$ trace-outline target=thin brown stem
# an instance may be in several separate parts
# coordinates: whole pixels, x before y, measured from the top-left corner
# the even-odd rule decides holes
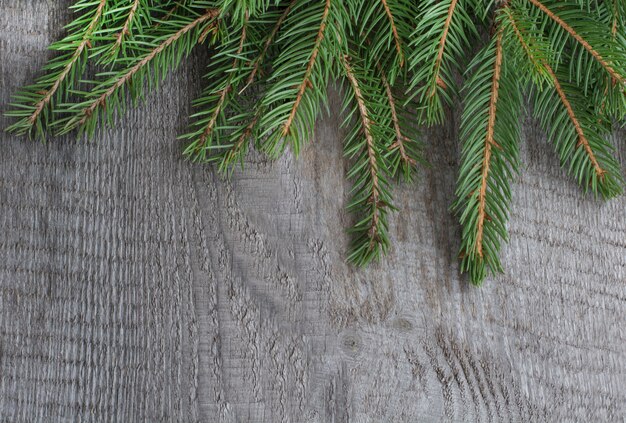
[[[392,120],[396,136],[396,140],[390,147],[390,149],[398,148],[403,162],[409,165],[415,165],[416,161],[407,155],[404,143],[407,139],[402,133],[397,113],[395,101],[390,85],[382,68],[377,61],[377,66],[380,73],[381,79],[385,88],[385,92],[390,106],[392,116]]]
[[[132,23],[138,8],[141,0],[134,0],[134,1],[130,9],[121,31],[117,34],[115,42],[111,50],[112,54],[118,50],[121,46],[125,36],[130,35],[130,27]]]
[[[594,168],[595,173],[602,179],[606,172],[599,164],[587,138],[586,137],[578,119],[577,118],[572,106],[564,92],[556,75],[552,68],[546,64],[546,68],[553,81],[554,87],[560,98],[576,131],[578,138],[578,142],[577,146],[583,146]]]
[[[626,80],[618,73],[612,67],[590,44],[569,25],[544,5],[538,0],[529,0],[532,4],[538,8],[573,37],[579,43],[595,58],[615,80],[622,84],[626,83]]]
[[[349,63],[349,59],[346,55],[342,61],[348,79],[354,93],[366,143],[369,163],[369,170],[372,183],[372,192],[369,200],[373,208],[371,224],[368,234],[370,241],[369,249],[373,247],[378,238],[378,224],[380,217],[380,190],[378,174],[378,164],[376,156],[374,144],[375,142],[372,135],[371,130],[372,123],[369,114],[359,83]]]
[[[440,71],[446,44],[447,38],[451,24],[455,9],[457,4],[457,0],[452,0],[448,9],[446,20],[445,20],[441,38],[439,44],[438,53],[435,61],[434,70],[434,79],[436,84],[432,88],[430,94],[431,97],[435,95],[437,85],[445,88],[445,84],[440,76]]]
[[[289,116],[283,126],[282,132],[283,136],[287,136],[289,133],[297,111],[305,91],[310,84],[310,79],[316,60],[322,40],[323,40],[331,4],[331,0],[326,0],[324,10],[322,16],[320,25],[312,52],[302,81],[298,89],[297,95]]]
[[[288,15],[295,4],[297,0],[292,0],[290,4],[286,8],[276,23],[272,31],[268,37],[261,52],[255,61],[251,72],[248,78],[247,78],[245,86],[240,90],[239,95],[249,86],[253,83],[255,77],[259,70],[263,60],[282,24]]]
[[[165,14],[161,19],[160,17],[161,22],[159,22],[154,26],[154,30],[155,29],[159,28],[162,24],[162,22],[169,20],[171,16],[173,16],[176,11],[180,8],[180,3],[176,3],[169,11],[165,13]]]
[[[400,59],[399,66],[403,68],[404,62],[404,57],[401,40],[395,23],[393,15],[386,0],[381,0],[386,14],[389,20],[393,35],[395,44],[396,50]]]
[[[96,28],[98,23],[102,16],[106,4],[106,0],[100,0],[93,18],[72,56],[57,78],[52,86],[46,93],[42,99],[35,105],[35,109],[29,118],[30,123],[34,124],[39,116],[47,105],[49,104],[53,96],[58,90],[63,82],[67,77],[73,67],[79,59],[85,49],[90,47],[91,36]]]
[[[107,99],[115,93],[115,91],[131,80],[133,76],[154,59],[161,52],[184,35],[199,25],[208,20],[217,17],[220,12],[218,9],[210,9],[207,12],[185,26],[165,40],[155,48],[135,65],[129,69],[108,89],[97,98],[91,102],[90,106],[82,110],[80,114],[83,116],[78,122],[78,126],[82,126],[97,108],[105,104]]]
[[[483,258],[483,249],[484,223],[487,216],[485,211],[488,180],[492,151],[492,146],[497,145],[494,139],[494,130],[496,121],[497,105],[502,64],[503,55],[502,50],[502,40],[503,32],[501,28],[497,35],[495,51],[494,70],[492,78],[491,95],[489,105],[488,120],[484,154],[482,166],[481,183],[478,199],[479,200],[478,209],[476,248],[479,257]]]

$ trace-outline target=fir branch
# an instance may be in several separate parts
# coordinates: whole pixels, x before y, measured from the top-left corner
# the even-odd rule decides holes
[[[593,166],[594,170],[598,177],[602,180],[606,172],[599,164],[581,127],[581,125],[575,113],[573,108],[566,95],[553,69],[546,63],[546,68],[552,79],[554,87],[565,108],[578,136],[578,146],[583,146]]]
[[[324,36],[331,5],[331,0],[325,0],[325,4],[318,32],[315,40],[315,44],[311,52],[310,58],[308,62],[304,76],[298,88],[297,94],[289,115],[282,127],[282,136],[286,136],[290,134],[292,124],[305,91],[310,84],[311,73],[312,73],[319,51],[320,46]]]
[[[91,137],[99,124],[106,126],[131,103],[136,104],[190,53],[191,49],[209,37],[214,44],[206,77],[208,86],[194,103],[195,108],[185,153],[194,159],[216,164],[220,172],[229,175],[253,146],[275,159],[289,147],[296,155],[311,138],[318,114],[329,102],[327,87],[332,80],[341,80],[346,130],[344,153],[351,162],[347,176],[353,183],[348,210],[356,215],[349,261],[363,266],[389,249],[388,216],[393,209],[389,180],[400,172],[409,180],[422,157],[416,122],[429,125],[444,123],[446,107],[453,105],[458,94],[463,105],[460,128],[462,151],[454,207],[462,228],[461,267],[477,285],[487,274],[502,271],[498,250],[508,237],[506,227],[511,199],[511,182],[518,169],[522,98],[530,97],[533,111],[558,154],[560,162],[585,190],[607,199],[621,193],[625,181],[609,140],[612,124],[623,125],[626,114],[626,36],[620,31],[626,21],[626,3],[622,0],[412,0],[327,0],[314,2],[283,0],[77,0],[73,8],[81,13],[67,28],[68,35],[50,47],[61,54],[46,64],[46,74],[14,96],[15,109],[7,114],[18,119],[8,130],[43,137],[48,129],[64,134],[76,128]],[[86,65],[91,62],[101,69],[93,81],[81,79]],[[490,27],[490,41],[475,54],[474,45],[482,43]]]
[[[104,82],[96,89],[92,93],[90,97],[86,102],[73,106],[69,104],[68,111],[71,112],[77,107],[80,109],[67,121],[59,133],[66,133],[77,127],[82,128],[97,115],[97,111],[106,105],[108,100],[118,93],[119,89],[132,81],[135,76],[140,74],[152,61],[184,36],[194,30],[207,21],[212,22],[219,14],[219,10],[215,9],[208,9],[204,13],[178,29],[177,31],[170,34],[144,55],[136,59],[136,63],[109,80]],[[88,132],[91,134],[96,127],[92,127]],[[197,36],[200,38],[203,31]],[[195,41],[189,44],[194,45]],[[214,27],[211,24],[209,28]]]
[[[291,11],[297,0],[292,0],[287,7],[286,7],[274,26],[271,32],[267,38],[260,53],[254,61],[252,66],[252,70],[244,86],[239,93],[240,94],[253,83],[256,76],[268,52],[268,51],[284,21]]]
[[[354,226],[352,231],[355,235],[349,260],[358,265],[364,265],[377,258],[388,249],[387,223],[387,214],[391,204],[391,197],[388,190],[386,176],[389,172],[381,151],[383,142],[389,135],[385,129],[389,123],[379,121],[374,123],[374,109],[383,101],[377,97],[375,85],[371,84],[371,77],[367,76],[366,71],[358,63],[350,64],[357,57],[345,55],[340,59],[349,87],[346,91],[344,109],[352,109],[346,118],[347,123],[352,121],[355,114],[358,124],[353,126],[345,145],[346,156],[355,158],[355,162],[348,175],[356,180],[353,199],[347,209],[363,216]],[[378,115],[379,120],[383,117]]]
[[[577,93],[577,87],[565,82],[565,75],[560,75],[547,64],[548,71],[552,79],[551,89],[544,89],[535,95],[535,114],[548,134],[549,138],[554,142],[562,164],[569,163],[569,172],[575,176],[579,184],[586,190],[590,188],[596,195],[600,194],[604,198],[610,198],[622,193],[623,180],[620,173],[619,164],[613,154],[613,146],[605,139],[609,134],[609,128],[600,122],[589,107],[584,105],[586,98]]]
[[[249,78],[258,70],[264,55],[268,53],[267,32],[271,29],[272,34],[277,34],[278,23],[285,19],[287,13],[279,8],[272,8],[259,19],[246,20],[242,28],[237,21],[231,24],[232,29],[223,32],[221,41],[222,47],[213,58],[210,71],[205,78],[211,82],[202,96],[194,102],[196,107],[207,107],[191,116],[198,119],[193,125],[194,131],[181,137],[193,140],[184,152],[197,160],[219,163],[218,167],[221,172],[230,174],[229,166],[243,160],[243,155],[247,151],[249,139],[256,134],[258,123],[264,109],[256,100],[260,94],[253,91],[248,97],[241,97],[242,90],[237,91],[238,87],[245,82],[244,88],[254,86],[263,90],[265,81],[261,79],[257,83]]]
[[[432,80],[436,83],[430,89],[428,96],[431,97],[436,94],[436,86],[438,86],[445,90],[447,86],[440,76],[441,63],[443,59],[444,51],[446,46],[446,42],[454,12],[457,4],[457,0],[451,0],[444,25],[439,44],[437,55],[435,61]]]
[[[528,0],[535,6],[578,42],[583,48],[593,56],[596,60],[611,76],[613,78],[621,84],[626,83],[626,78],[616,71],[611,63],[610,63],[584,38],[570,25],[558,16],[559,15],[548,8],[548,7],[538,0]]]
[[[405,180],[410,181],[413,176],[413,171],[418,163],[426,163],[421,157],[421,147],[417,139],[417,135],[414,128],[417,124],[410,114],[411,121],[407,123],[402,115],[407,112],[398,108],[398,101],[382,67],[378,64],[377,68],[379,72],[381,82],[383,86],[390,114],[395,137],[388,147],[388,157],[391,169],[390,173],[394,175],[400,170]]]
[[[139,7],[142,0],[133,0],[129,11],[126,19],[121,29],[115,37],[115,40],[112,47],[111,46],[110,56],[114,58],[118,51],[119,52],[125,37],[129,36],[131,27],[135,19],[137,11]]]
[[[80,126],[84,125],[87,119],[91,116],[97,108],[103,106],[108,98],[112,95],[121,87],[130,81],[132,77],[152,60],[160,53],[181,37],[199,24],[217,15],[214,11],[210,11],[187,25],[167,39],[143,58],[126,72],[107,90],[98,97],[86,108],[80,113],[82,116],[77,125]]]
[[[360,86],[348,61],[348,56],[344,56],[342,63],[346,73],[347,78],[352,88],[359,113],[367,148],[367,154],[369,162],[369,170],[372,183],[372,188],[371,201],[374,205],[375,210],[376,210],[372,219],[373,223],[372,226],[376,226],[379,214],[377,206],[379,202],[379,198],[378,167],[376,155],[374,149],[374,142],[371,129],[372,125],[369,114]]]
[[[8,131],[20,134],[29,133],[36,127],[39,138],[45,139],[45,125],[41,119],[42,115],[47,108],[53,109],[53,100],[56,95],[60,98],[67,98],[67,91],[71,90],[76,74],[82,73],[82,66],[81,59],[92,45],[92,36],[100,24],[107,4],[107,0],[98,1],[80,1],[73,8],[81,10],[95,6],[94,10],[85,14],[69,25],[70,30],[76,30],[77,34],[71,34],[52,48],[59,51],[71,50],[70,56],[64,55],[52,60],[46,67],[51,72],[47,75],[40,78],[36,84],[26,88],[15,97],[20,103],[14,105],[21,109],[8,113],[9,116],[19,117],[23,118],[9,127]],[[82,28],[83,23],[87,23],[86,28]]]
[[[465,104],[461,122],[462,155],[454,208],[458,215],[462,226],[461,271],[469,273],[472,283],[480,284],[489,272],[500,272],[502,268],[498,255],[501,243],[507,239],[506,224],[511,193],[510,182],[518,167],[519,114],[521,109],[521,92],[517,75],[507,53],[504,49],[504,38],[511,35],[499,21],[503,13],[499,13],[495,38],[475,58],[471,68],[475,70],[464,85]],[[506,5],[500,11],[506,10]]]
[[[363,34],[360,35],[365,41],[367,47],[366,51],[360,54],[375,63],[375,68],[387,102],[387,104],[381,110],[388,110],[395,137],[391,139],[387,149],[388,153],[387,156],[390,162],[391,174],[396,175],[398,170],[401,170],[403,176],[406,181],[410,181],[413,175],[412,171],[418,163],[424,163],[420,156],[420,146],[416,139],[415,128],[418,124],[412,118],[412,114],[400,109],[398,105],[406,102],[399,100],[393,90],[392,85],[382,64],[378,57],[372,57],[367,53],[372,45],[371,40]],[[409,124],[406,124],[408,114],[411,118]]]
[[[487,130],[482,165],[480,189],[478,196],[478,214],[476,244],[476,251],[481,261],[483,258],[483,245],[484,229],[487,188],[492,151],[493,146],[501,148],[494,140],[494,131],[496,119],[497,104],[500,86],[500,78],[502,67],[502,39],[503,31],[501,30],[497,34],[495,49],[495,56],[493,68],[493,73],[491,85],[491,93],[489,103]]]
[[[428,0],[423,5],[412,38],[411,45],[410,68],[414,69],[408,88],[411,93],[409,99],[416,98],[419,104],[418,113],[420,121],[427,124],[436,124],[444,121],[444,105],[450,105],[456,92],[455,73],[461,71],[462,61],[461,53],[470,48],[471,39],[477,39],[477,30],[473,20],[468,14],[464,0]]]
[[[217,93],[218,100],[197,142],[193,144],[194,153],[196,154],[204,148],[207,141],[212,134],[219,116],[223,113],[224,107],[227,102],[227,97],[233,88],[234,76],[234,71],[239,66],[240,56],[243,50],[247,35],[246,32],[249,17],[247,13],[241,28],[238,47],[235,53],[230,70],[227,77],[224,87],[220,89]]]
[[[212,116],[210,120],[202,134],[199,144],[197,148],[202,148],[207,138],[210,134],[214,127],[217,117],[222,110],[226,97],[232,89],[232,83],[230,79],[226,86],[220,91],[218,103]],[[246,36],[246,27],[245,22],[241,34],[240,44],[236,54],[239,55],[242,51]],[[232,65],[231,69],[235,69],[238,65],[239,59],[235,58]]]
[[[579,168],[571,172],[577,175],[580,183],[587,187],[591,186],[595,194],[599,192],[607,199],[621,192],[619,171],[614,172],[619,166],[614,157],[610,154],[611,148],[598,134],[598,129],[593,129],[594,125],[584,113],[577,113],[574,106],[556,73],[545,58],[537,58],[536,54],[526,41],[517,21],[510,11],[506,13],[510,24],[529,61],[536,64],[537,73],[546,73],[549,79],[548,89],[542,85],[536,87],[539,91],[536,101],[537,108],[536,112],[541,118],[542,123],[545,128],[554,127],[550,134],[560,134],[559,139],[554,139],[562,163],[571,162],[573,167],[575,163]],[[561,115],[557,108],[564,109],[572,127],[566,128],[562,126],[565,122],[557,116]],[[595,146],[603,155],[602,160],[610,171],[606,170],[594,151]],[[577,152],[580,147],[585,153],[584,160]],[[555,90],[556,98],[546,91],[550,89]],[[593,169],[593,174],[585,170],[588,165]],[[545,116],[552,116],[551,125]],[[591,134],[592,140],[587,136],[587,132]]]
[[[43,109],[50,101],[79,59],[85,49],[89,47],[91,43],[91,36],[95,30],[102,16],[106,4],[106,0],[100,0],[94,15],[81,40],[77,46],[70,60],[56,79],[56,80],[52,86],[41,100],[36,104],[34,113],[29,117],[29,121],[33,124],[36,121]]]
[[[289,146],[297,156],[302,145],[309,140],[322,103],[327,101],[326,88],[330,74],[334,71],[334,59],[343,51],[346,38],[344,31],[345,10],[340,0],[327,0],[323,2],[298,2],[283,24],[285,29],[276,41],[277,56],[272,64],[272,75],[268,80],[268,88],[258,105],[265,110],[259,124],[261,129],[259,147],[271,157],[277,157]]]
[[[409,139],[402,132],[398,115],[395,99],[389,83],[382,69],[379,66],[379,70],[381,73],[381,78],[389,104],[391,112],[393,126],[395,134],[395,142],[389,146],[390,150],[398,149],[403,163],[407,166],[412,166],[418,163],[416,160],[408,156],[406,146],[405,148],[405,143]]]
[[[236,140],[221,156],[218,169],[223,173],[226,173],[232,170],[233,166],[237,161],[241,161],[247,149],[247,145],[249,140],[252,136],[259,120],[260,113],[256,113],[244,128],[240,132],[235,134],[235,138]]]
[[[381,64],[387,74],[387,78],[393,87],[397,76],[405,73],[406,51],[406,45],[409,41],[413,25],[413,20],[417,12],[414,3],[409,0],[346,0],[345,2],[350,14],[354,16],[350,33],[361,35],[361,40],[365,40],[369,46],[365,59],[371,67],[376,61]],[[361,46],[362,42],[357,41]]]
[[[626,88],[625,84],[619,85],[619,89],[615,89],[619,82],[612,76],[609,76],[604,79],[604,88],[596,90],[596,94],[600,94],[600,100],[595,99],[596,104],[600,104],[598,108],[598,114],[602,120],[612,118],[618,121],[623,120],[626,116]],[[608,18],[611,26],[611,34],[613,42],[619,45],[626,49],[626,39],[622,36],[618,38],[618,29],[619,25],[624,26],[623,20],[626,15],[626,3],[615,0],[611,0],[607,6],[607,11],[610,11]]]
[[[525,28],[521,28],[523,20],[515,16],[511,8],[503,8],[503,14],[506,18],[506,21],[501,22],[501,25],[508,24],[513,32],[523,52],[515,56],[519,57],[524,56],[517,62],[521,64],[521,69],[518,73],[522,76],[528,76],[537,86],[541,87],[544,82],[550,80],[551,78],[546,67],[548,64],[546,48],[536,41],[541,35],[536,32],[532,33],[532,27],[526,26]],[[525,41],[527,36],[530,41]],[[525,62],[528,66],[523,66]]]

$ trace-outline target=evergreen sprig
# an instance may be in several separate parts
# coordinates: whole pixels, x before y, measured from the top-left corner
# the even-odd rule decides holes
[[[16,120],[7,130],[45,140],[50,135],[74,131],[92,137],[99,126],[107,125],[129,105],[140,101],[199,44],[211,58],[202,95],[195,101],[184,152],[192,161],[216,163],[220,171],[228,175],[253,147],[275,159],[289,149],[297,155],[312,139],[315,122],[327,107],[329,83],[340,81],[346,131],[343,151],[352,164],[347,176],[354,184],[348,210],[355,215],[350,261],[364,266],[390,249],[389,214],[395,210],[392,201],[392,182],[399,176],[412,181],[417,164],[423,162],[418,126],[445,124],[449,108],[461,102],[460,143],[461,156],[454,208],[462,227],[461,267],[477,285],[490,273],[502,271],[499,252],[508,235],[506,229],[514,182],[519,168],[520,123],[527,109],[542,125],[562,164],[584,190],[606,200],[622,192],[624,181],[609,138],[614,125],[623,125],[626,118],[626,3],[622,0],[376,0],[77,0],[72,8],[78,17],[67,26],[67,36],[50,47],[56,52],[36,82],[15,94],[11,115]],[[84,76],[88,61],[100,70],[92,81]]]
[[[463,271],[469,272],[472,279],[476,281],[484,279],[487,269],[502,270],[498,255],[502,241],[507,239],[506,225],[511,197],[511,181],[517,172],[519,151],[521,90],[504,41],[505,28],[500,26],[492,42],[480,51],[475,58],[473,64],[476,68],[464,86],[466,106],[463,112],[460,135],[463,147],[455,208],[460,216],[463,231],[461,253]]]
[[[354,52],[341,58],[341,63],[347,83],[345,88],[344,107],[346,114],[345,125],[349,128],[344,149],[346,156],[353,160],[353,164],[347,175],[354,181],[353,198],[347,209],[357,214],[357,222],[352,229],[354,235],[352,252],[348,259],[359,265],[364,265],[388,250],[389,242],[387,233],[388,225],[388,212],[391,208],[391,196],[388,178],[390,173],[385,153],[389,146],[389,142],[394,136],[389,114],[384,112],[389,105],[388,101],[380,90],[380,81],[368,72]]]
[[[82,76],[89,50],[92,46],[96,31],[102,26],[106,9],[108,5],[106,0],[83,0],[77,2],[73,7],[74,11],[80,16],[67,26],[68,35],[60,41],[51,45],[50,49],[61,53],[55,57],[44,67],[45,75],[38,78],[35,84],[26,87],[14,95],[14,110],[7,114],[18,119],[8,130],[18,134],[34,134],[44,140],[50,122],[54,120],[53,113],[56,104],[67,100],[69,92],[74,88],[77,79]]]

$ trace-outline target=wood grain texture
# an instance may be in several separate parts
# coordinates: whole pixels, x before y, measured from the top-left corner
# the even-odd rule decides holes
[[[314,145],[305,149],[299,161],[289,156],[273,163],[253,154],[231,181],[222,181],[212,168],[184,162],[176,135],[183,130],[191,99],[200,90],[200,75],[207,59],[201,50],[143,105],[124,116],[115,129],[101,132],[93,143],[61,139],[43,145],[1,134],[0,151],[0,422],[88,421],[259,422],[624,421],[626,404],[626,198],[601,203],[583,195],[558,166],[558,160],[533,121],[525,125],[522,158],[526,165],[515,185],[510,244],[502,252],[506,273],[476,290],[458,272],[459,228],[449,212],[457,170],[456,122],[425,134],[431,167],[423,170],[418,184],[400,186],[395,193],[400,211],[392,220],[393,247],[387,260],[360,272],[344,263],[347,241],[344,230],[352,219],[343,210],[348,194],[337,112],[318,122]],[[47,56],[45,46],[59,36],[68,18],[64,2],[37,0],[0,0],[0,73],[2,113],[16,87],[31,81]],[[622,164],[626,162],[626,141],[616,140]],[[335,94],[330,109],[339,110]]]

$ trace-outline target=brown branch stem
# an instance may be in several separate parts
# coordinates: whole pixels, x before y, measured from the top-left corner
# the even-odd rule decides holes
[[[491,94],[489,106],[487,132],[482,166],[481,181],[479,196],[477,227],[476,247],[479,257],[483,258],[483,249],[484,223],[486,219],[486,198],[490,165],[493,145],[497,145],[494,139],[494,130],[496,119],[498,97],[503,55],[502,48],[502,40],[503,32],[501,28],[498,32],[496,41],[494,67],[494,72],[492,78]]]
[[[181,6],[180,3],[176,3],[171,9],[167,11],[156,25],[154,25],[154,29],[155,29],[159,28],[162,24],[163,22],[168,21]]]
[[[366,141],[370,176],[372,180],[372,191],[370,199],[373,209],[371,225],[368,235],[370,239],[370,243],[369,248],[371,249],[376,241],[378,236],[378,224],[380,217],[380,191],[378,173],[378,164],[376,156],[373,137],[371,131],[371,121],[367,107],[358,81],[349,63],[347,55],[342,61],[348,79],[354,93],[364,134]]]
[[[410,165],[415,165],[416,161],[407,155],[404,142],[407,138],[402,133],[400,126],[396,108],[395,101],[390,85],[380,63],[376,62],[380,73],[382,82],[385,88],[385,92],[390,106],[392,116],[392,120],[396,137],[396,142],[391,145],[390,149],[398,148],[403,162]]]
[[[386,0],[381,0],[386,14],[389,20],[393,35],[395,44],[396,50],[400,59],[399,66],[403,68],[404,62],[404,55],[402,49],[402,45],[400,37],[398,33],[397,27],[395,23],[393,15]]]
[[[135,16],[137,10],[139,6],[141,0],[134,0],[134,1],[130,9],[126,20],[120,32],[117,34],[115,42],[111,50],[112,53],[118,50],[122,43],[125,36],[130,34],[130,26]]]
[[[456,6],[457,4],[457,0],[452,0],[448,9],[447,15],[439,44],[438,53],[435,61],[434,70],[434,80],[436,84],[432,88],[430,95],[431,97],[435,94],[436,90],[436,85],[442,86],[445,86],[439,75],[440,75],[440,70],[446,44],[447,38]]]
[[[600,166],[592,149],[577,118],[572,106],[565,94],[555,73],[551,67],[546,63],[546,68],[553,81],[554,87],[559,96],[576,131],[578,138],[578,146],[582,145],[590,160],[598,177],[603,178],[606,171]]]

